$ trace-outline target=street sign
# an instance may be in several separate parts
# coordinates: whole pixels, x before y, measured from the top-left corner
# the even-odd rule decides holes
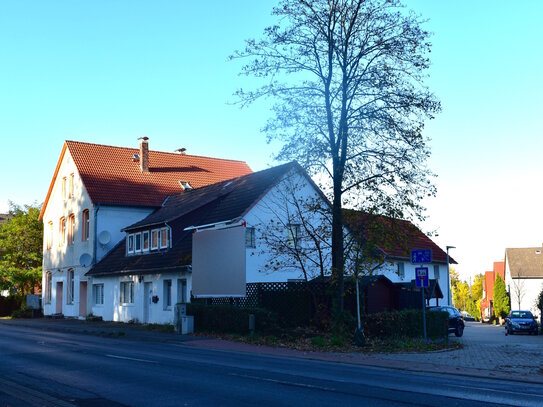
[[[428,268],[426,267],[420,267],[415,269],[416,273],[416,286],[420,288],[424,287],[428,287]]]
[[[418,264],[431,263],[432,261],[432,251],[429,249],[420,249],[418,250],[411,250],[411,263],[414,264]]]

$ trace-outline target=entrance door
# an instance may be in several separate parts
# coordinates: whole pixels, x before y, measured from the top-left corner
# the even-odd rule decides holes
[[[61,282],[57,282],[56,287],[56,311],[57,315],[62,313],[63,299],[63,283]]]
[[[186,303],[187,301],[187,283],[186,279],[178,279],[177,282],[177,302],[180,303]]]
[[[84,317],[88,316],[87,315],[87,283],[86,281],[82,281],[81,283],[80,281],[79,294],[79,316]]]
[[[150,317],[150,308],[152,297],[152,284],[151,282],[148,282],[144,283],[144,308],[143,323],[149,323]]]

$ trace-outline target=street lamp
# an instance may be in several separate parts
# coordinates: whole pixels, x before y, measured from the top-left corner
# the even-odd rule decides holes
[[[452,305],[451,291],[450,276],[450,272],[449,253],[449,249],[454,249],[457,247],[453,246],[446,246],[447,262],[447,268],[448,288],[448,304],[451,305]]]

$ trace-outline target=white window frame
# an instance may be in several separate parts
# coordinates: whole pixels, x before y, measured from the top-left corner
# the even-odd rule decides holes
[[[45,296],[44,301],[45,299],[45,304],[51,304],[52,290],[52,272],[48,270],[45,274]]]
[[[170,231],[168,227],[165,227],[160,229],[160,233],[159,238],[160,238],[159,242],[159,246],[161,249],[170,247],[170,241],[171,237],[170,235]],[[166,235],[166,243],[167,244],[163,245],[163,237],[165,233]]]
[[[139,232],[134,234],[134,253],[141,253],[142,251],[142,240],[141,233]],[[139,243],[139,248],[138,245],[138,241]]]
[[[134,235],[132,234],[128,234],[127,239],[127,253],[129,254],[133,254],[134,252]]]
[[[405,277],[405,266],[403,262],[398,262],[397,265],[397,272],[399,277],[403,280]]]
[[[166,311],[166,309],[170,309],[172,305],[172,292],[173,288],[172,281],[171,279],[165,279],[163,282],[163,307]]]
[[[437,282],[440,278],[440,269],[438,264],[434,264],[434,277],[436,280]]]
[[[287,239],[286,243],[288,247],[293,248],[299,248],[300,246],[301,225],[299,224],[289,224],[286,226],[287,232]]]
[[[93,304],[97,306],[101,306],[104,305],[104,285],[103,283],[99,283],[97,284],[93,284]]]
[[[52,248],[53,244],[53,239],[54,229],[53,222],[51,221],[49,222],[48,223],[47,241],[46,244],[47,250],[49,250]]]
[[[149,231],[143,231],[141,235],[141,244],[142,252],[149,252],[150,248],[150,242],[149,238],[150,236]],[[145,242],[147,242],[147,247],[145,247]]]
[[[66,240],[66,219],[65,217],[61,217],[59,221],[59,246],[63,246],[65,244]]]
[[[160,241],[160,230],[158,229],[153,229],[151,232],[150,246],[151,250],[158,250]],[[156,246],[154,243],[154,239],[153,235],[156,236]]]
[[[72,304],[74,303],[75,295],[74,290],[75,292],[75,274],[74,269],[69,269],[67,272],[67,304]]]
[[[67,233],[67,244],[72,246],[75,242],[75,231],[76,227],[75,222],[75,216],[73,213],[68,216]]]
[[[67,177],[63,177],[61,183],[61,188],[62,200],[65,201],[67,200]]]
[[[71,173],[69,177],[68,188],[68,198],[72,199],[74,196],[74,173]]]
[[[248,248],[254,248],[256,247],[255,228],[253,227],[248,227],[246,228],[245,237],[245,247]]]
[[[82,213],[82,241],[87,241],[89,240],[90,232],[90,214],[89,209],[84,209]]]
[[[120,284],[119,297],[119,301],[121,305],[129,305],[134,304],[134,281],[129,280],[131,281],[121,281]],[[128,296],[128,298],[125,297]]]

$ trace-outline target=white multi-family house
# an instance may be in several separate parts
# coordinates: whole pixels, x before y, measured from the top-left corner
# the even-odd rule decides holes
[[[313,278],[329,265],[318,266],[317,253],[308,248],[313,244],[302,237],[306,228],[318,229],[326,220],[317,213],[303,215],[295,203],[319,201],[326,206],[327,201],[301,167],[293,162],[207,186],[171,195],[158,210],[144,219],[124,228],[126,236],[107,256],[91,268],[85,275],[93,280],[93,287],[100,286],[103,297],[93,297],[92,313],[106,320],[123,321],[136,320],[145,323],[172,323],[174,316],[174,303],[190,301],[191,295],[203,297],[244,297],[247,283],[296,281]],[[307,256],[303,270],[299,262],[291,258],[294,250]]]
[[[65,141],[40,215],[44,224],[42,298],[45,315],[60,314],[69,317],[85,317],[92,311],[93,301],[101,302],[105,294],[103,286],[92,284],[92,279],[84,274],[102,259],[125,235],[121,229],[142,219],[160,207],[168,195],[250,173],[250,168],[243,162],[188,155],[182,149],[177,153],[150,151],[147,138],[141,138],[139,148],[126,148],[71,141]]]

